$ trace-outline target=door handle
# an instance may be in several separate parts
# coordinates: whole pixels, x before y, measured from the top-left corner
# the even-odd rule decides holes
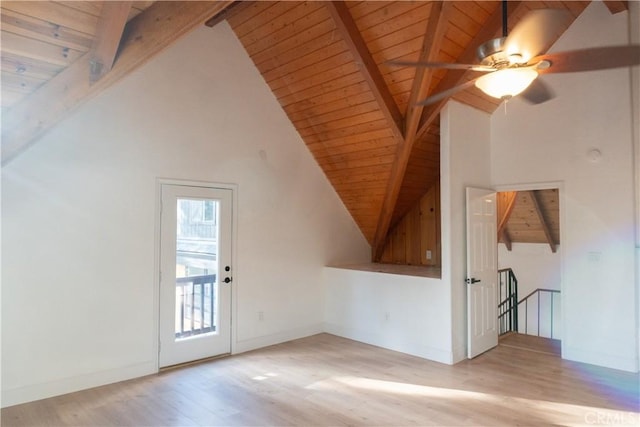
[[[226,277],[223,281],[225,282],[223,283],[228,283],[232,282],[232,278],[228,277]]]
[[[467,284],[472,284],[477,283],[482,281],[480,279],[472,278],[467,278],[466,281]]]

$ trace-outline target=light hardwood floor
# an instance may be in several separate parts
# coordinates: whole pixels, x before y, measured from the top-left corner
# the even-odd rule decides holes
[[[3,409],[2,426],[183,426],[206,425],[245,426],[280,425],[284,426],[403,425],[472,426],[517,425],[636,425],[640,422],[639,405],[639,375],[565,361],[553,355],[503,345],[474,359],[450,366],[379,348],[326,334],[321,334],[255,351],[172,370],[142,378]]]
[[[513,347],[521,349],[525,349],[531,351],[559,356],[561,355],[561,341],[556,339],[552,339],[510,332],[499,337],[499,344],[502,346]]]

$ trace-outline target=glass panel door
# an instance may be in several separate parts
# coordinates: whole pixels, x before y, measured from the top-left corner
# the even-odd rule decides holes
[[[161,237],[160,260],[161,264],[160,297],[160,367],[167,366],[230,352],[231,241],[231,220],[232,190],[204,187],[196,187],[177,185],[162,185],[161,196]]]

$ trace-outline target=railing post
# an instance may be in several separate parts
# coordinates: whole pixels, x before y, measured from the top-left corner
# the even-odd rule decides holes
[[[554,316],[553,309],[554,297],[554,293],[551,293],[551,302],[550,321],[550,338],[553,339],[553,320]]]
[[[540,336],[540,292],[538,292],[537,295],[538,304],[537,305],[537,336]]]
[[[513,295],[514,301],[514,330],[519,333],[518,326],[519,319],[518,310],[518,293],[517,278],[513,274],[513,279],[515,283],[515,287]]]

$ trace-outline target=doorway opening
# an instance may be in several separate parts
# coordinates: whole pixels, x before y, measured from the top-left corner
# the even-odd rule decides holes
[[[498,309],[499,313],[500,345],[520,347],[524,349],[560,355],[562,332],[562,302],[561,285],[562,281],[561,234],[561,197],[559,184],[541,187],[522,187],[505,190],[501,189],[497,194],[497,216],[499,287]]]

